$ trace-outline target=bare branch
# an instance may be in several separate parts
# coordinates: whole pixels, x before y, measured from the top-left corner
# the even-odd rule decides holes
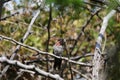
[[[12,42],[24,47],[35,51],[39,53],[37,54],[49,55],[53,57],[55,57],[61,59],[62,59],[71,63],[78,64],[83,66],[87,66],[91,67],[93,65],[85,63],[79,61],[77,62],[72,60],[65,57],[60,57],[55,55],[51,53],[41,51],[38,49],[34,47],[29,46],[19,42],[11,38],[3,36],[4,35],[0,35],[1,38]]]
[[[30,70],[35,72],[39,74],[40,75],[47,77],[49,77],[53,79],[59,80],[63,80],[60,76],[56,74],[54,75],[50,73],[44,71],[38,68],[34,65],[26,65],[16,60],[10,60],[5,57],[6,56],[1,56],[3,57],[0,57],[0,62],[2,62],[3,64],[3,62],[7,63],[11,65],[17,66],[23,69],[27,69],[25,70],[28,72],[27,70]]]

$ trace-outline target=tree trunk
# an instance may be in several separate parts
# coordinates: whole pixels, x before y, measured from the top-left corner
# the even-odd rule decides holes
[[[93,61],[93,67],[92,76],[93,74],[92,80],[108,80],[107,77],[107,68],[106,67],[107,59],[110,59],[108,58],[112,55],[110,55],[111,51],[109,54],[109,52],[105,54],[102,52],[104,50],[101,50],[102,44],[102,40],[104,36],[103,36],[107,27],[108,23],[108,22],[110,19],[116,12],[115,10],[111,10],[110,13],[106,14],[108,15],[104,17],[101,29],[98,37],[95,49]]]
[[[106,80],[106,75],[107,77],[106,73],[105,69],[106,71],[105,66],[105,62],[104,55],[98,54],[100,53],[96,50],[94,54],[96,54],[94,56],[93,63],[94,67],[93,65],[93,79],[91,80]]]

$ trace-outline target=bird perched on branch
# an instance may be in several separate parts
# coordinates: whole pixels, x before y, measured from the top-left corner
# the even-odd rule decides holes
[[[55,54],[57,56],[61,57],[64,50],[64,40],[62,39],[58,39],[58,40],[54,46],[53,47],[53,54]],[[57,69],[60,70],[62,61],[62,59],[58,58],[55,57],[54,60],[54,64],[53,67],[55,71]]]

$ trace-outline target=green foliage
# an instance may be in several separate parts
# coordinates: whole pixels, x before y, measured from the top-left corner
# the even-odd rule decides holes
[[[116,0],[109,0],[108,8],[109,10],[113,9],[117,9],[118,6],[120,6],[120,1]]]
[[[119,34],[120,28],[119,26],[120,24],[117,23],[119,22],[116,22],[115,18],[112,18],[109,22],[108,27],[109,27],[106,32],[110,35],[113,34],[114,38],[115,38],[115,42],[119,43],[120,39],[120,32]],[[114,40],[113,41],[114,43]]]
[[[76,6],[74,5],[78,6],[79,5],[80,6],[83,2],[83,0],[46,0],[46,4],[47,3],[51,4],[52,3],[56,5],[64,6],[68,6],[72,5]]]
[[[71,17],[76,18],[78,18],[79,14],[82,9],[83,4],[83,0],[46,0],[46,3],[50,4],[54,4],[53,5],[55,8],[56,9],[60,11],[62,15],[64,11],[67,12],[65,11],[69,12],[70,11],[67,11],[71,9],[74,13],[74,16]]]

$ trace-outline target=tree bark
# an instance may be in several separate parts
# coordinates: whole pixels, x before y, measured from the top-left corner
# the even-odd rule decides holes
[[[105,68],[106,60],[105,56],[106,54],[109,55],[109,53],[103,54],[103,52],[101,50],[102,45],[101,47],[102,43],[102,39],[105,37],[103,36],[108,24],[109,19],[117,12],[114,10],[112,10],[108,15],[104,17],[102,26],[98,37],[95,49],[93,61],[93,67],[92,76],[93,74],[92,80],[109,80],[105,78],[107,77],[107,75],[106,66]]]

